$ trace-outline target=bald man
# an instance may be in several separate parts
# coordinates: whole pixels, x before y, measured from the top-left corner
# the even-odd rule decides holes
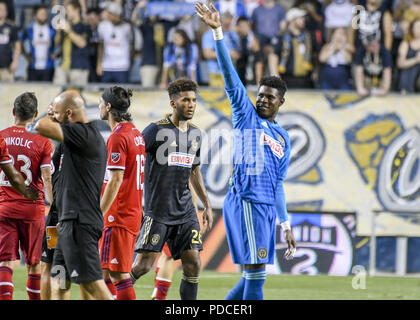
[[[70,283],[78,283],[93,299],[102,300],[113,299],[103,280],[98,248],[98,242],[101,236],[104,223],[100,205],[100,196],[106,167],[107,151],[105,143],[95,124],[87,120],[83,98],[75,91],[65,91],[56,97],[52,102],[53,116],[44,117],[37,122],[34,128],[42,135],[62,143],[62,160],[58,169],[60,173],[57,182],[60,187],[57,191],[57,207],[59,215],[58,238],[54,254],[51,274],[55,278],[52,293],[53,299],[63,299],[69,295]]]

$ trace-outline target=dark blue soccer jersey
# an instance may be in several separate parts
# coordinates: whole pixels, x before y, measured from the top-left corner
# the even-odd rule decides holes
[[[200,165],[201,131],[190,123],[186,132],[182,132],[167,118],[151,124],[143,130],[142,134],[145,141],[146,149],[145,179],[144,186],[144,215],[150,216],[156,221],[170,225],[179,224],[183,223],[191,219],[196,219],[196,214],[189,187],[189,180],[193,166]]]

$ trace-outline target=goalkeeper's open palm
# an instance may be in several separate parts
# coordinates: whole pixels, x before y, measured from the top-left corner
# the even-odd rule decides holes
[[[221,26],[220,17],[219,13],[211,2],[210,5],[209,3],[210,9],[205,3],[201,2],[197,2],[195,6],[196,12],[199,17],[208,25],[212,28],[215,29]]]

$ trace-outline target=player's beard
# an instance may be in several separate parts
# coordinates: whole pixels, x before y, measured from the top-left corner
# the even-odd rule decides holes
[[[62,124],[66,124],[69,123],[69,118],[67,114],[65,114],[62,121],[61,122]]]

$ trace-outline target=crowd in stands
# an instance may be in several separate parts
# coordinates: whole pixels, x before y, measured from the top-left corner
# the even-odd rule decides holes
[[[0,1],[0,81],[47,81],[62,85],[72,83],[83,85],[89,82],[120,83],[136,83],[146,87],[166,88],[169,82],[179,77],[188,77],[203,85],[220,88],[224,84],[217,64],[212,33],[194,13],[194,0],[167,1],[149,0],[116,0],[112,1],[78,0],[51,1],[21,0],[19,6],[14,1]],[[384,95],[391,90],[405,93],[420,92],[420,0],[215,0],[215,6],[220,11],[224,37],[232,59],[244,84],[257,84],[264,75],[281,75],[286,81],[289,88],[340,90],[356,90],[362,97],[370,94]],[[25,70],[20,77],[16,76],[18,68]]]

